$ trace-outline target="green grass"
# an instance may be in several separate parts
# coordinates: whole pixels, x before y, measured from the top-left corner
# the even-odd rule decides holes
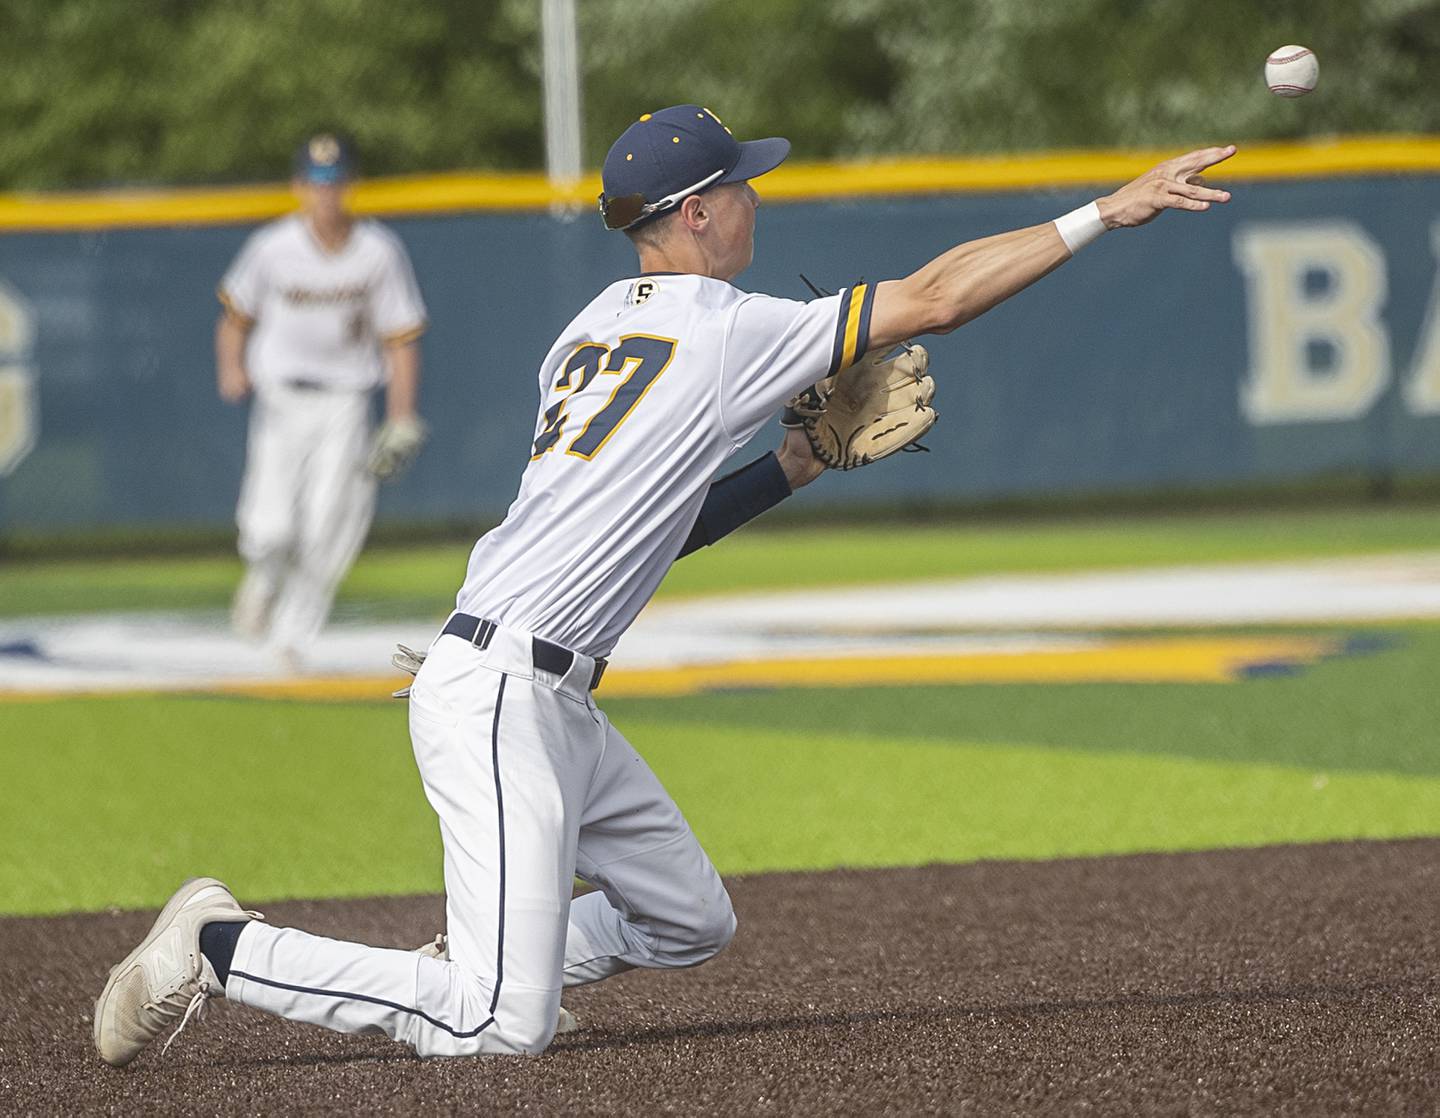
[[[791,731],[747,736],[724,728],[642,721],[630,729],[683,807],[722,872],[959,862],[998,858],[1024,859],[1434,833],[1440,814],[1440,780],[1378,773],[1321,774],[1309,769],[1019,745],[919,741],[898,737],[833,736]]]
[[[995,741],[852,732],[815,727],[807,696],[796,694],[782,730],[636,714],[623,725],[685,811],[723,873],[1059,856],[1435,833],[1440,819],[1440,778]],[[0,912],[25,913],[155,905],[185,876],[219,874],[252,900],[439,890],[439,838],[412,764],[401,704],[323,706],[222,699],[126,698],[4,707],[11,734],[1,748],[9,779],[0,790]]]
[[[1440,777],[1440,690],[1435,687],[1436,664],[1440,664],[1440,625],[1418,625],[1375,631],[1388,646],[1368,653],[1336,657],[1290,675],[1250,679],[1232,684],[1020,684],[812,691],[757,691],[648,700],[617,699],[604,703],[608,714],[622,727],[631,719],[657,718],[697,726],[727,726],[737,737],[800,724],[814,724],[818,734],[893,736],[919,742],[1018,741],[1069,749],[1300,767],[1320,771],[1367,770]]]
[[[661,596],[1054,570],[1315,557],[1440,548],[1440,518],[1431,507],[1373,507],[1236,513],[938,524],[926,526],[883,525],[771,530],[752,528],[675,565],[661,589]],[[223,608],[240,574],[239,561],[229,556],[183,556],[146,559],[25,561],[0,566],[0,616],[127,609]],[[386,617],[444,615],[463,577],[469,543],[420,548],[371,550],[362,557],[341,592],[341,608]]]
[[[348,893],[356,882],[387,893],[434,887],[436,837],[409,749],[403,706],[316,705],[142,696],[0,705],[7,732],[0,743],[0,762],[8,778],[0,788],[0,911],[25,912],[150,904],[188,875],[227,874],[256,896]]]
[[[1434,685],[1440,625],[1416,623],[1375,629],[1389,644],[1362,655],[1335,657],[1296,674],[1223,684],[1027,685],[757,692],[606,702],[607,711],[651,762],[724,872],[1057,856],[1440,833],[1440,704]],[[182,696],[0,703],[0,912],[28,913],[155,905],[187,874],[218,873],[251,900],[439,890],[439,838],[410,757],[403,704],[318,704]],[[1440,518],[1425,509],[1373,509],[1269,514],[753,532],[677,565],[664,587],[668,594],[1088,567],[1309,557],[1440,547]],[[235,560],[210,558],[10,565],[0,572],[0,615],[82,609],[222,607],[239,572]],[[347,609],[398,616],[443,613],[464,568],[464,546],[367,554],[346,586]]]

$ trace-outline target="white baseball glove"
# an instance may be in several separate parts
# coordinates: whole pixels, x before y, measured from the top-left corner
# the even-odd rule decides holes
[[[367,461],[367,470],[381,481],[394,478],[407,469],[418,455],[427,438],[427,427],[418,416],[409,416],[386,421],[377,432]]]

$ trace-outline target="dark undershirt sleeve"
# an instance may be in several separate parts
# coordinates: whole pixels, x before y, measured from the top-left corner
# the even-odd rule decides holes
[[[718,540],[776,505],[791,495],[792,491],[775,454],[771,453],[717,480],[711,484],[691,532],[677,558],[683,557]]]

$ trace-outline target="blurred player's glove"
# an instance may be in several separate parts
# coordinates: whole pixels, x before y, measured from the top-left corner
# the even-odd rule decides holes
[[[928,373],[928,352],[920,344],[904,343],[895,351],[870,350],[852,366],[813,385],[790,401],[781,422],[785,426],[804,430],[816,456],[830,468],[847,470],[864,466],[903,450],[925,450],[916,442],[934,426],[939,414],[931,405],[936,386]]]
[[[405,672],[414,677],[426,659],[426,653],[414,650],[406,646],[397,644],[397,650],[392,656],[392,663],[396,668]],[[393,698],[409,698],[411,687],[407,685],[391,693]]]
[[[367,461],[367,470],[379,480],[391,479],[405,470],[414,460],[426,441],[427,431],[425,424],[417,416],[408,416],[403,418],[386,421],[377,432]]]

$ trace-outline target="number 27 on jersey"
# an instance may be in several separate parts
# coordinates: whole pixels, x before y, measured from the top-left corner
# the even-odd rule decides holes
[[[598,377],[614,378],[614,386],[604,404],[593,414],[566,447],[565,453],[590,461],[637,406],[674,357],[677,340],[648,334],[623,335],[614,347],[589,341],[578,346],[561,368],[553,390],[559,396],[546,410],[532,450],[532,461],[553,449],[567,433],[570,407]],[[596,385],[597,392],[602,391],[608,382],[603,378]]]

